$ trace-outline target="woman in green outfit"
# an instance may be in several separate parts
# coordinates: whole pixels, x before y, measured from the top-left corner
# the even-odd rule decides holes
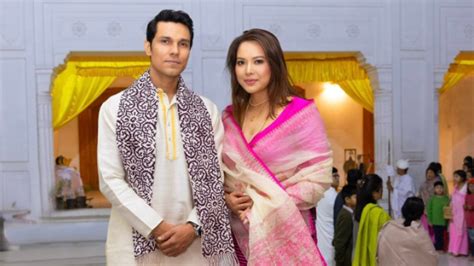
[[[357,203],[355,211],[355,223],[358,224],[358,230],[355,249],[354,253],[353,266],[376,266],[377,242],[378,234],[384,224],[391,219],[385,210],[377,204],[377,201],[382,198],[383,192],[383,181],[377,174],[369,174],[363,178],[363,184],[357,196]]]

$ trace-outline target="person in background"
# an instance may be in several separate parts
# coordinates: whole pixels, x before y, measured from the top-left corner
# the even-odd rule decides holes
[[[472,167],[470,167],[471,169],[474,164],[472,156],[469,155],[467,156],[463,159],[463,164],[467,164],[466,163]]]
[[[415,197],[408,197],[402,207],[402,213],[403,219],[399,219],[390,221],[383,226],[378,237],[377,257],[379,266],[409,265],[438,266],[438,256],[428,235],[420,223],[420,219],[424,212],[424,204],[421,198]]]
[[[472,169],[469,169],[466,173],[467,180],[471,180],[469,179],[474,178],[474,168],[470,168]]]
[[[444,248],[444,234],[445,236],[447,222],[444,216],[443,208],[449,205],[449,198],[444,192],[444,185],[442,181],[438,181],[434,183],[434,195],[431,196],[428,202],[427,209],[427,215],[429,223],[433,228],[435,239],[434,245],[436,250],[442,252]]]
[[[474,260],[474,178],[470,178],[467,182],[468,183],[467,192],[464,208],[465,211],[466,225],[468,232],[469,243],[470,255],[470,260]]]
[[[401,208],[404,203],[408,197],[414,196],[416,192],[412,177],[408,174],[409,164],[408,160],[401,159],[397,161],[397,176],[394,177],[393,184],[388,179],[387,184],[387,188],[392,194],[391,202],[394,220],[401,217]]]
[[[466,177],[466,173],[462,170],[456,170],[453,175],[454,182],[455,186],[453,192],[450,206],[452,211],[452,219],[449,224],[449,241],[448,252],[455,256],[462,255],[468,255],[468,241],[466,223],[464,212],[465,201],[467,190]]]
[[[446,178],[442,172],[442,167],[441,163],[437,162],[431,162],[429,165],[429,167],[434,169],[436,170],[436,174],[440,179],[443,182],[445,194],[447,195],[451,194],[449,192],[449,188],[447,179]]]
[[[77,207],[81,208],[86,207],[85,200],[85,194],[82,180],[79,172],[74,168],[70,166],[71,159],[65,157],[61,155],[56,158],[55,173],[55,179],[56,203],[58,209],[72,209]]]
[[[357,189],[359,185],[359,183],[363,176],[362,172],[358,169],[350,169],[347,174],[347,185],[353,186]],[[334,203],[334,226],[335,228],[336,224],[337,217],[344,204],[344,199],[343,199],[341,194],[339,192]]]
[[[336,220],[336,224],[334,234],[334,238],[332,243],[334,247],[335,251],[335,258],[336,266],[352,266],[353,236],[353,230],[354,210],[356,206],[357,202],[357,190],[356,186],[350,185],[345,185],[339,194],[344,199],[344,203],[342,208],[340,211]]]
[[[467,173],[469,170],[470,169],[472,169],[473,168],[472,163],[464,163],[462,169],[463,171]]]
[[[429,206],[428,205],[430,199],[434,194],[434,189],[435,189],[434,185],[437,181],[441,181],[440,176],[439,178],[436,174],[437,170],[436,169],[432,167],[428,167],[425,172],[425,180],[420,186],[419,191],[418,193],[421,198],[422,199],[425,206]],[[425,229],[429,234],[433,242],[434,242],[434,233],[433,229],[431,225],[429,225],[426,212],[427,212],[427,208],[425,208],[425,211],[420,220],[421,223]]]
[[[332,183],[330,188],[326,190],[323,197],[319,202],[316,209],[316,226],[317,244],[328,266],[334,265],[334,248],[332,244],[333,239],[334,235],[334,223],[333,218],[334,204],[337,194],[336,190],[339,185],[339,174],[337,173],[337,169],[333,166],[332,177]]]
[[[355,224],[354,228],[357,232],[356,242],[354,253],[353,266],[376,266],[377,237],[383,225],[391,219],[388,213],[380,206],[376,203],[382,198],[383,192],[383,181],[377,174],[369,174],[363,178],[362,186],[357,195],[357,203],[354,216],[355,220]]]

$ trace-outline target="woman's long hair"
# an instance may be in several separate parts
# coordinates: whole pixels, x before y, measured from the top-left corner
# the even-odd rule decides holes
[[[354,217],[356,221],[360,222],[361,216],[364,208],[367,204],[371,203],[375,204],[378,202],[374,199],[373,194],[375,192],[382,192],[383,186],[383,182],[381,178],[376,174],[369,174],[364,176],[362,180],[362,186],[359,190],[357,194],[357,202]]]
[[[226,65],[231,77],[233,113],[234,117],[239,124],[242,125],[244,114],[250,99],[250,94],[245,91],[238,81],[235,70],[238,49],[243,42],[250,41],[256,42],[262,47],[271,72],[270,81],[268,87],[268,91],[270,110],[270,116],[275,118],[275,110],[277,106],[285,106],[289,102],[287,97],[297,95],[293,87],[292,87],[290,79],[282,50],[279,42],[275,35],[268,31],[261,29],[252,29],[246,31],[241,35],[234,39],[228,50]]]
[[[403,224],[406,227],[410,226],[412,221],[415,221],[420,220],[424,210],[424,204],[422,199],[418,197],[409,197],[405,202],[402,207],[401,209],[402,215],[405,219]]]

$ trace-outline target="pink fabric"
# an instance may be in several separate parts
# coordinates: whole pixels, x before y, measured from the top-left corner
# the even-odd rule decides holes
[[[429,235],[430,238],[433,243],[435,243],[434,232],[434,231],[433,227],[429,225],[428,221],[427,216],[426,214],[423,214],[420,220],[420,222],[423,227]]]
[[[453,214],[453,218],[449,225],[449,241],[448,252],[452,253],[456,255],[468,255],[468,238],[463,205],[464,207],[467,186],[465,183],[461,189],[455,188],[455,189],[452,195],[451,206]]]
[[[308,101],[300,98],[294,98],[273,123],[255,136],[249,144],[245,138],[239,126],[232,116],[232,108],[228,106],[223,115],[225,133],[223,145],[223,157],[226,186],[232,190],[239,190],[249,195],[255,203],[246,215],[248,223],[244,223],[237,217],[233,216],[231,224],[233,232],[241,251],[247,258],[249,265],[326,265],[312,238],[310,217],[308,209],[314,206],[331,183],[332,156],[320,116],[312,101]]]

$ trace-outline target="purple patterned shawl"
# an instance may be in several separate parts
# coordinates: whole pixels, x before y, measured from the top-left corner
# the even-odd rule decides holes
[[[229,214],[224,199],[224,191],[214,138],[211,118],[201,98],[191,90],[187,89],[181,76],[178,83],[177,96],[178,112],[185,156],[188,166],[194,201],[202,228],[202,254],[212,263],[217,263],[223,260],[235,261],[234,249],[229,221]],[[155,151],[157,135],[158,109],[158,100],[157,93],[152,84],[148,70],[124,92],[121,98],[118,113],[116,130],[118,146],[126,174],[126,180],[135,192],[149,204],[151,204],[155,165]],[[154,238],[145,237],[133,229],[133,242],[135,258],[153,251],[157,248]]]

